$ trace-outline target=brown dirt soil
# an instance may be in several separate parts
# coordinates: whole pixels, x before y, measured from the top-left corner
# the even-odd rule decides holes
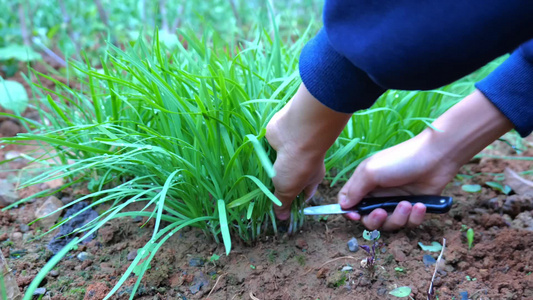
[[[378,251],[375,271],[373,275],[361,267],[361,261],[366,257],[364,251],[349,252],[346,242],[355,236],[361,245],[369,243],[361,238],[364,229],[360,224],[349,222],[339,216],[324,218],[309,218],[302,229],[294,236],[265,237],[252,246],[241,245],[236,241],[229,256],[224,255],[224,247],[195,229],[185,229],[172,236],[155,257],[143,280],[135,299],[322,299],[396,299],[387,293],[398,286],[411,286],[413,299],[425,299],[434,267],[425,265],[423,259],[424,253],[436,258],[439,254],[424,251],[418,246],[419,242],[426,244],[446,238],[445,262],[435,279],[435,290],[440,299],[462,299],[460,292],[468,292],[468,299],[533,299],[533,216],[530,209],[512,216],[491,205],[489,200],[498,197],[498,193],[483,183],[492,180],[508,166],[518,171],[533,170],[533,161],[483,159],[465,165],[460,173],[467,175],[487,173],[451,182],[443,194],[454,196],[455,204],[451,211],[444,215],[432,215],[418,228],[382,233],[380,240],[383,244]],[[141,227],[142,223],[128,218],[114,221],[100,230],[96,239],[86,245],[82,245],[59,263],[40,285],[46,289],[45,299],[102,299],[129,266],[132,254],[149,240],[154,223]],[[15,275],[21,291],[25,290],[40,269],[53,255],[45,248],[54,233],[35,239],[41,231],[37,224],[24,226],[34,220],[33,213],[46,199],[36,200],[0,214],[0,247]],[[24,167],[27,162],[20,159],[2,165],[1,179],[15,180],[19,174],[15,171]],[[128,299],[137,278],[133,274],[111,299]],[[315,197],[334,203],[337,189],[323,186]],[[513,155],[504,143],[496,142],[488,151],[492,154]],[[476,183],[483,185],[482,192],[473,194],[462,191],[461,184]],[[83,186],[63,190],[63,198],[76,197],[87,191]],[[475,232],[474,246],[469,251],[464,229],[472,227]],[[44,185],[19,191],[19,195],[30,195],[48,187]],[[28,149],[9,146],[0,150],[0,160],[10,150],[28,151]],[[82,263],[76,256],[85,251],[89,256]],[[220,255],[220,260],[208,262],[213,253]],[[530,149],[521,156],[533,156],[533,150]],[[508,198],[500,195],[501,202]]]

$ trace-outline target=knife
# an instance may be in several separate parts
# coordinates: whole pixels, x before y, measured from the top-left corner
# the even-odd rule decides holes
[[[381,208],[390,213],[392,213],[398,204],[402,201],[408,201],[413,205],[420,202],[426,206],[426,213],[438,214],[442,214],[449,211],[453,203],[453,197],[436,195],[408,195],[406,196],[397,196],[379,197],[365,198],[358,204],[352,208],[343,210],[339,204],[334,204],[309,207],[302,209],[305,215],[343,214],[351,212],[356,212],[362,215],[367,215],[374,210],[378,208]]]

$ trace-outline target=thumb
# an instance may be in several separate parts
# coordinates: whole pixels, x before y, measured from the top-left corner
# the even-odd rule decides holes
[[[290,211],[291,205],[294,199],[297,197],[298,193],[293,193],[280,191],[276,189],[274,193],[275,196],[281,201],[282,205],[283,206],[279,206],[275,205],[273,206],[276,217],[281,220],[285,220],[289,219],[290,215]]]
[[[339,203],[343,209],[348,209],[354,206],[359,203],[362,199],[378,186],[375,179],[366,167],[366,164],[362,163],[356,169],[353,174],[345,185],[343,186],[338,195],[338,199]]]

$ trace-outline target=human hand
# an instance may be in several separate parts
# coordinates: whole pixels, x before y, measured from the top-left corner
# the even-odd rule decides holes
[[[439,131],[428,128],[415,137],[403,143],[380,152],[367,159],[360,164],[352,176],[339,193],[339,202],[343,208],[350,208],[360,202],[364,196],[371,196],[439,194],[458,171],[461,166],[467,162],[477,153],[513,127],[513,124],[478,90],[454,106],[437,119],[433,124]],[[347,214],[348,219],[359,220],[369,229],[376,229],[381,227],[385,230],[394,230],[404,226],[416,226],[422,223],[425,213],[425,206],[421,204],[412,205],[406,201],[400,203],[389,217],[383,209],[377,209],[363,218],[358,214],[354,213]]]
[[[290,208],[294,199],[303,191],[306,198],[310,198],[314,193],[318,185],[323,179],[325,172],[324,160],[326,152],[336,139],[345,126],[351,115],[333,111],[322,104],[312,96],[302,84],[299,90],[289,103],[272,118],[267,126],[266,137],[270,144],[277,152],[277,156],[274,166],[277,175],[272,179],[275,189],[274,195],[283,203],[281,207],[273,206],[278,219],[285,220],[290,217]]]
[[[343,208],[351,208],[361,201],[363,197],[370,196],[424,195],[435,194],[440,194],[448,182],[454,177],[458,170],[458,165],[451,163],[444,163],[439,153],[432,149],[432,145],[427,143],[427,139],[420,136],[382,151],[372,156],[361,163],[339,193],[339,202]],[[370,229],[394,230],[404,226],[414,227],[420,225],[424,220],[426,208],[423,204],[419,203],[412,205],[407,201],[402,201],[389,217],[384,209],[376,209],[368,215],[363,217],[356,213],[350,213],[345,216],[353,220],[361,220],[364,226]]]

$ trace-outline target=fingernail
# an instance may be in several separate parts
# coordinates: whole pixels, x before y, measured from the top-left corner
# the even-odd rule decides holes
[[[399,211],[402,215],[406,215],[410,213],[411,209],[412,208],[408,205],[400,205],[399,210]]]
[[[339,194],[339,204],[342,206],[346,205],[348,201],[347,196],[346,198],[346,194]]]

